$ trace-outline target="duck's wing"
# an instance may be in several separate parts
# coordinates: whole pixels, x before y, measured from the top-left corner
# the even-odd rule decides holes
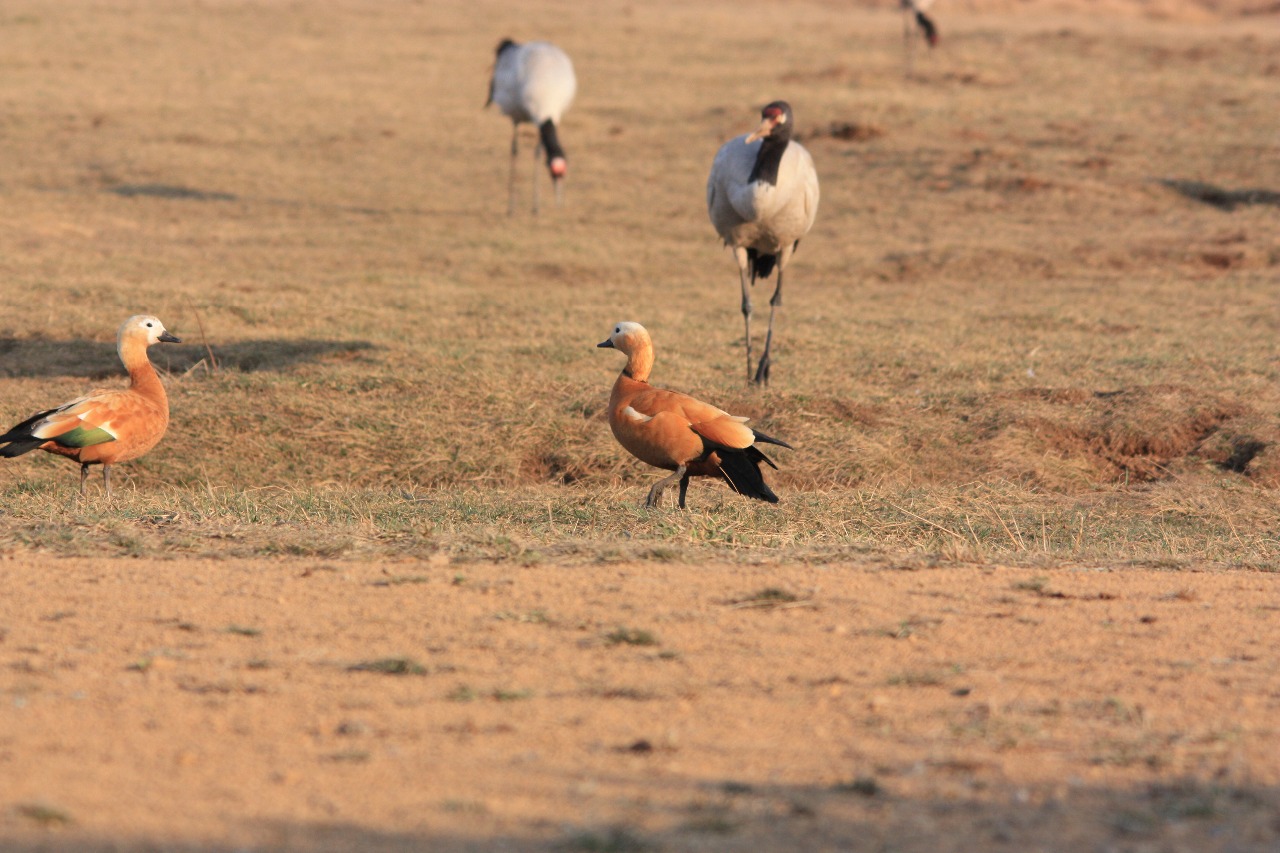
[[[107,391],[77,399],[57,408],[37,415],[12,430],[10,434],[23,426],[27,440],[51,441],[63,447],[82,448],[118,440],[121,423],[127,422],[131,409],[131,398],[121,391]]]

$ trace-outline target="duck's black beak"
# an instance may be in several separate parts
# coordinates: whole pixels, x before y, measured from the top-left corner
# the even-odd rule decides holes
[[[166,332],[159,336],[157,340],[162,342],[181,343],[181,339],[166,331]]]
[[[614,343],[610,340],[606,340],[596,345],[598,349],[599,348],[614,348]]]

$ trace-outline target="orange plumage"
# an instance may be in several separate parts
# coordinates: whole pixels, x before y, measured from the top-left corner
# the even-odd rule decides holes
[[[125,321],[119,329],[117,341],[119,356],[129,374],[130,384],[126,389],[102,389],[52,409],[38,413],[0,435],[0,457],[12,458],[38,448],[81,462],[81,494],[84,494],[90,464],[102,464],[106,494],[111,495],[110,471],[113,464],[138,459],[159,442],[167,429],[169,412],[165,390],[147,355],[147,348],[158,342],[180,342],[154,316],[136,315]]]
[[[618,349],[628,357],[628,363],[614,384],[609,404],[609,423],[618,443],[644,463],[675,472],[652,486],[645,505],[657,506],[665,489],[679,481],[679,506],[683,509],[689,480],[693,475],[720,478],[736,491],[753,498],[775,503],[779,500],[764,481],[758,466],[762,462],[776,468],[773,462],[755,446],[758,441],[790,448],[789,444],[746,427],[747,418],[735,416],[683,394],[650,386],[647,381],[655,361],[651,339],[644,327],[631,321],[617,324],[609,338],[597,347]]]

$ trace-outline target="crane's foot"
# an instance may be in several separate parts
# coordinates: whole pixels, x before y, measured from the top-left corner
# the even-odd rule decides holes
[[[771,363],[771,359],[766,352],[761,358],[758,364],[752,382],[758,386],[767,386],[769,382]]]

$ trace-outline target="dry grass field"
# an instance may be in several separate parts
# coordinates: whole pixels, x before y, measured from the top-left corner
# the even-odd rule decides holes
[[[1274,850],[1280,843],[1280,593],[1280,18],[1268,2],[939,3],[942,45],[904,74],[900,18],[892,2],[307,2],[9,0],[0,14],[0,427],[120,377],[113,333],[128,314],[156,313],[185,343],[152,349],[171,396],[171,432],[148,457],[117,469],[116,500],[78,499],[76,466],[42,453],[0,463],[0,848],[8,850]],[[754,126],[761,104],[786,97],[823,183],[818,221],[791,264],[771,387],[745,386],[736,267],[705,218],[706,173],[719,143]],[[622,318],[645,323],[659,352],[654,382],[711,400],[796,445],[775,455],[776,508],[695,481],[686,513],[641,505],[656,473],[616,446],[602,412],[622,358],[593,347]],[[570,162],[566,206],[506,216],[508,120],[483,105],[494,45],[503,36],[554,39],[575,58],[580,92],[560,131]],[[533,132],[526,133],[521,195],[527,199]]]

